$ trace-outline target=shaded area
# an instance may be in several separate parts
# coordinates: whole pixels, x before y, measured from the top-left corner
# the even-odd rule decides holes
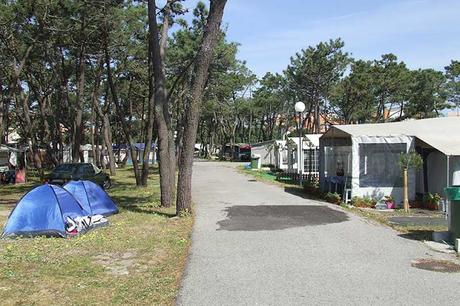
[[[284,191],[287,193],[306,199],[316,200],[323,201],[320,197],[314,194],[309,194],[304,191],[302,187],[298,186],[291,186],[289,187],[284,187]]]
[[[238,205],[226,208],[227,215],[227,219],[217,222],[220,227],[218,230],[236,231],[264,231],[281,230],[289,228],[320,225],[344,222],[350,218],[343,212],[335,210],[325,206],[316,206],[310,205],[306,206],[286,205],[269,205],[247,206]]]
[[[433,230],[412,230],[406,233],[397,235],[399,236],[399,237],[411,240],[422,241],[432,241],[433,239]]]
[[[155,175],[159,175],[159,170],[158,166],[154,166],[150,165],[149,168],[149,179],[153,179],[157,176]],[[134,176],[133,169],[131,168],[124,168],[127,170],[132,172],[126,177],[129,178],[135,179],[135,174]]]
[[[424,259],[418,259],[412,261],[411,265],[414,267],[425,270],[437,272],[452,273],[456,273],[460,272],[460,265],[457,264],[453,262],[444,260]]]
[[[447,226],[447,220],[443,217],[409,217],[403,216],[401,217],[392,217],[388,219],[388,221],[396,225],[405,226],[411,226],[409,225],[416,226]]]
[[[159,207],[159,201],[155,195],[145,194],[147,193],[138,192],[137,195],[130,195],[132,196],[124,195],[115,195],[111,196],[119,208],[129,211],[137,213],[150,214],[158,215],[166,217],[171,218],[176,216],[176,214],[171,212],[165,212],[166,208]]]
[[[26,183],[20,184],[0,185],[0,205],[10,206],[13,207],[19,200],[22,196],[34,188],[40,185],[40,184],[34,181]]]
[[[15,199],[0,199],[0,207],[11,208],[13,208],[16,204],[19,201]]]

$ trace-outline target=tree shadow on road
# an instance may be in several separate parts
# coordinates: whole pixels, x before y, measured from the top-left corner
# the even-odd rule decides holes
[[[400,234],[398,236],[406,239],[420,241],[432,241],[433,239],[433,230],[412,230],[406,233]]]
[[[266,231],[281,230],[290,228],[322,225],[345,222],[349,219],[344,212],[332,209],[326,206],[312,205],[259,205],[255,206],[238,205],[226,208],[227,218],[216,223],[220,226],[218,230],[235,231]]]

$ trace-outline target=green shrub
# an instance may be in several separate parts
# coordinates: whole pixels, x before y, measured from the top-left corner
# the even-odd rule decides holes
[[[334,193],[328,192],[324,197],[325,200],[330,203],[337,204],[339,205],[341,202],[341,198],[339,194],[338,193]]]
[[[356,207],[370,208],[374,208],[377,203],[377,201],[368,196],[362,197],[361,197],[356,196],[351,199],[351,204]]]
[[[424,202],[424,206],[429,209],[433,210],[437,210],[439,208],[439,204],[441,200],[442,199],[440,195],[436,193],[434,194],[428,193],[425,195]]]
[[[310,179],[312,180],[308,180],[304,181],[303,186],[304,191],[306,194],[318,196],[320,195],[319,182],[317,179]]]

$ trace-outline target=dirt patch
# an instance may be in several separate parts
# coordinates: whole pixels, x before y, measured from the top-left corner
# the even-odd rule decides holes
[[[460,265],[456,263],[449,261],[445,260],[425,259],[418,259],[412,261],[411,265],[414,267],[425,270],[437,272],[452,273],[459,273],[460,271]]]
[[[98,255],[94,257],[94,262],[101,265],[107,269],[107,273],[117,276],[122,276],[129,275],[131,270],[137,267],[136,259],[137,255],[135,252],[127,252],[123,253],[105,253]]]
[[[8,217],[10,213],[10,211],[8,210],[0,210],[0,216],[3,216]]]

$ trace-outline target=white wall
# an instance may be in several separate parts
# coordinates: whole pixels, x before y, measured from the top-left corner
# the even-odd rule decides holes
[[[444,197],[444,189],[447,185],[447,157],[440,152],[433,152],[428,155],[427,160],[428,191],[431,193],[437,193]],[[449,158],[449,185],[452,181],[453,172],[460,169],[460,156],[453,156]]]
[[[259,146],[251,147],[251,154],[257,154],[261,156],[261,163],[262,165],[266,164],[270,164],[274,165],[275,163],[274,143],[270,143],[270,144],[261,145]]]

